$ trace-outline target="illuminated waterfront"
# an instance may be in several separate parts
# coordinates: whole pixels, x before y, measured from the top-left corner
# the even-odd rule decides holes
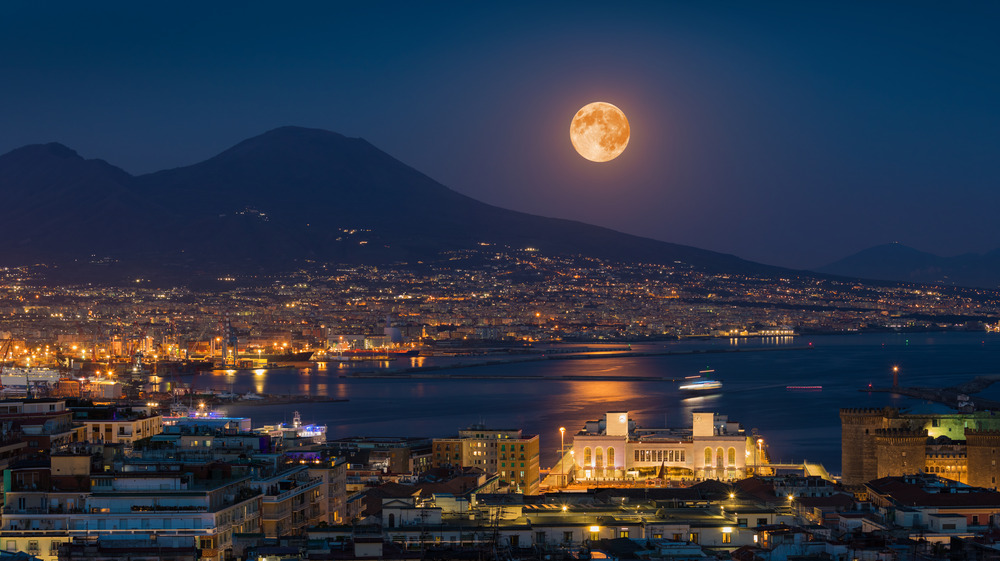
[[[981,374],[996,373],[995,358],[1000,350],[1000,336],[984,333],[933,333],[929,334],[876,334],[799,338],[766,342],[770,347],[813,345],[811,349],[768,352],[699,353],[664,356],[528,362],[442,370],[453,377],[445,379],[354,379],[336,368],[316,369],[220,372],[202,374],[191,380],[194,388],[263,393],[325,395],[348,402],[273,406],[231,407],[232,413],[252,416],[255,424],[289,420],[296,407],[309,422],[327,423],[331,438],[355,435],[443,435],[482,420],[494,427],[515,427],[542,434],[542,466],[553,463],[558,441],[558,427],[576,428],[607,410],[628,409],[643,426],[689,426],[691,411],[712,409],[763,433],[774,459],[819,461],[835,472],[840,470],[840,407],[914,406],[914,401],[888,394],[858,392],[868,384],[890,385],[892,365],[899,365],[901,385],[947,386]],[[674,384],[658,378],[681,378],[712,367],[724,385],[718,394],[693,397],[682,395]],[[668,344],[677,350],[734,348],[731,340]],[[602,381],[521,379],[525,376],[561,377],[569,375],[602,377]],[[604,381],[604,376],[656,376],[656,381]],[[793,390],[786,386],[822,386],[822,390]],[[633,345],[636,350],[665,347],[661,344]],[[760,348],[760,342],[742,342],[740,348]],[[427,358],[427,365],[447,359]],[[988,398],[995,388],[981,394]]]

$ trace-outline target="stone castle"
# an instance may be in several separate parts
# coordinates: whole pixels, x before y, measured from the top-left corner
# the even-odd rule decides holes
[[[989,412],[961,413],[905,413],[896,408],[887,407],[880,409],[841,409],[843,484],[850,486],[859,486],[874,479],[926,472],[978,487],[997,489],[1000,476],[1000,416]]]

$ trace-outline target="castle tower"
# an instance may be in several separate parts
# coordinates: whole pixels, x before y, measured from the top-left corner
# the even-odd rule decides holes
[[[974,486],[997,490],[1000,479],[1000,431],[966,429],[965,431],[968,466],[968,484]]]
[[[875,430],[889,427],[890,419],[898,418],[898,409],[888,408],[882,409],[840,409],[842,428],[842,462],[843,484],[847,486],[859,486],[877,477],[877,460],[874,440]]]
[[[888,428],[886,429],[876,429],[874,437],[875,453],[877,465],[876,478],[914,474],[925,470],[927,447],[927,430],[913,430],[902,428]]]

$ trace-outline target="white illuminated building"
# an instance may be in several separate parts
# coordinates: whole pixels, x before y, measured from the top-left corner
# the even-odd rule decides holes
[[[756,457],[754,441],[736,422],[729,421],[727,417],[710,412],[695,412],[691,429],[643,428],[636,425],[627,411],[606,412],[604,419],[588,421],[583,429],[574,436],[571,448],[571,463],[575,464],[575,480],[582,481],[620,480],[657,478],[667,480],[688,480],[712,479],[725,481],[745,478]]]

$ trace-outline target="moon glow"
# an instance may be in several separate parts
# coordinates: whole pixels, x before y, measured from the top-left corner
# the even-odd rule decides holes
[[[630,136],[629,124],[624,114],[619,108],[612,104],[604,102],[593,102],[580,109],[573,118],[570,127],[570,138],[573,145],[579,154],[590,161],[599,162],[609,161],[619,156],[627,146]]]

